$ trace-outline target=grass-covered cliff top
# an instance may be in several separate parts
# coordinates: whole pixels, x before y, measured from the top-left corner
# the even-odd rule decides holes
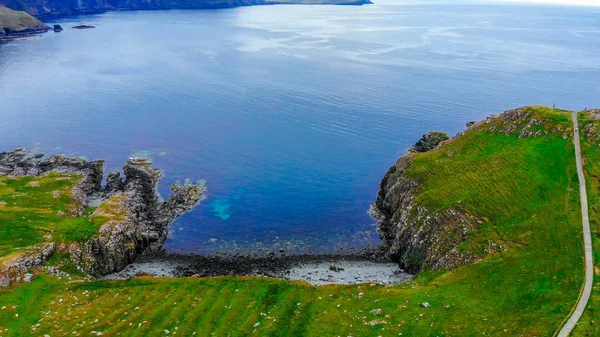
[[[0,292],[0,331],[2,336],[43,335],[59,336],[120,335],[143,336],[431,336],[552,336],[576,302],[583,278],[581,221],[574,151],[570,136],[571,123],[569,111],[535,107],[523,109],[520,117],[508,123],[508,115],[472,126],[468,132],[429,152],[412,155],[412,165],[408,173],[421,181],[417,197],[419,203],[431,210],[453,207],[472,214],[481,220],[477,230],[468,235],[461,248],[473,250],[478,256],[477,262],[451,270],[421,273],[414,281],[394,286],[360,285],[314,287],[304,283],[261,278],[185,278],[181,279],[141,278],[124,281],[91,281],[44,276],[10,291]],[[599,233],[600,185],[600,148],[583,138],[594,231]],[[575,336],[597,335],[600,296],[598,292]],[[586,114],[581,114],[583,127],[596,121]],[[529,128],[525,133],[511,127],[514,123]],[[523,124],[521,118],[540,122]],[[12,235],[17,237],[21,234],[16,229]]]
[[[23,251],[33,246],[46,242],[69,242],[85,240],[95,234],[99,227],[95,225],[89,217],[91,213],[91,208],[83,217],[73,217],[69,215],[74,202],[72,191],[73,186],[81,180],[81,176],[66,176],[53,174],[43,176],[31,177],[16,177],[0,176],[0,262],[4,256]]]
[[[42,28],[47,26],[39,20],[27,13],[22,11],[15,11],[0,5],[0,31],[4,28],[8,28],[12,30],[20,31],[35,28]]]

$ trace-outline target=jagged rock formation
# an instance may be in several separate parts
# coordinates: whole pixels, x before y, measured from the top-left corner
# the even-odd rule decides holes
[[[68,251],[73,261],[85,271],[94,274],[106,274],[123,269],[138,256],[160,250],[167,237],[169,224],[182,214],[194,208],[204,197],[205,188],[203,184],[172,185],[173,195],[165,202],[159,201],[157,183],[161,176],[160,170],[152,168],[149,159],[129,159],[123,169],[125,180],[123,181],[117,171],[108,174],[106,187],[102,188],[101,184],[103,173],[104,162],[100,160],[89,162],[83,159],[60,156],[54,156],[47,158],[40,154],[31,156],[24,148],[10,152],[0,153],[0,175],[21,176],[36,176],[52,172],[71,175],[82,175],[82,179],[73,189],[74,205],[70,216],[82,216],[89,199],[102,197],[104,200],[97,209],[95,215],[105,218],[107,222],[102,225],[98,233],[86,242],[63,245],[58,250]]]
[[[421,139],[413,146],[409,150],[409,152],[423,153],[434,149],[442,142],[450,139],[449,135],[446,132],[432,131],[423,135]]]
[[[24,12],[12,10],[1,5],[0,2],[0,38],[7,38],[33,35],[46,32],[51,28],[46,25],[34,17]]]
[[[319,4],[319,2],[305,2],[302,0],[293,1],[287,0],[276,1],[264,0],[155,0],[151,1],[139,0],[80,0],[75,2],[64,0],[0,0],[0,4],[12,9],[25,11],[37,17],[55,16],[75,14],[93,13],[112,10],[144,10],[167,9],[211,9],[258,5],[301,3]],[[371,3],[371,0],[349,0],[345,1],[329,0],[324,0],[320,4],[358,5]]]
[[[101,227],[99,235],[82,245],[72,244],[69,248],[72,257],[90,273],[99,274],[105,274],[121,270],[134,260],[139,255],[159,251],[167,237],[169,224],[182,214],[194,208],[203,197],[205,190],[203,184],[171,185],[173,193],[166,202],[159,202],[157,190],[157,183],[161,176],[160,170],[152,168],[149,159],[129,159],[123,169],[125,180],[123,181],[118,172],[109,173],[105,192],[110,198],[99,208],[102,216],[109,217],[109,221]]]

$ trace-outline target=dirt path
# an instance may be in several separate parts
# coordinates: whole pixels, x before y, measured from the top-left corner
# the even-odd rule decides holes
[[[581,317],[585,309],[590,297],[592,289],[594,276],[593,271],[592,242],[590,230],[587,194],[581,154],[579,129],[577,117],[577,112],[573,112],[572,116],[574,128],[574,138],[576,157],[577,170],[579,179],[579,184],[581,204],[584,240],[585,260],[585,278],[584,285],[576,306],[568,320],[559,332],[558,337],[567,337],[572,331]]]

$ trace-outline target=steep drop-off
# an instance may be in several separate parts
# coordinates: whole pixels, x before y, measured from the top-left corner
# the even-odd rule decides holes
[[[377,219],[381,239],[392,259],[408,272],[415,273],[424,270],[438,270],[452,268],[475,262],[488,252],[506,250],[506,243],[492,241],[489,248],[480,243],[466,242],[469,236],[475,236],[484,223],[494,222],[493,215],[480,207],[483,200],[487,199],[513,183],[508,176],[498,179],[500,172],[496,171],[506,159],[497,155],[492,149],[498,143],[516,139],[541,137],[551,135],[569,138],[568,115],[558,112],[554,114],[543,108],[526,107],[518,109],[509,110],[498,116],[491,116],[481,123],[469,123],[468,128],[449,141],[440,133],[427,133],[412,149],[419,149],[399,159],[389,170],[381,182],[378,196],[370,211],[373,217]],[[499,160],[497,168],[486,167],[495,160]],[[481,142],[478,148],[472,150],[473,142]],[[478,136],[493,137],[484,141]],[[456,172],[447,170],[456,165]],[[476,179],[481,181],[482,186],[477,186]]]

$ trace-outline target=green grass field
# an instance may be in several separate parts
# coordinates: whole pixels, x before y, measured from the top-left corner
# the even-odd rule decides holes
[[[67,216],[70,206],[74,201],[71,195],[71,189],[73,185],[80,181],[81,177],[75,176],[70,177],[52,174],[41,177],[24,177],[18,178],[0,177],[0,258],[23,248],[50,241],[67,242],[79,241],[89,238],[99,230],[87,217],[74,218]],[[89,216],[93,210],[89,209],[87,215]]]
[[[9,28],[19,30],[35,27],[41,27],[45,26],[42,22],[23,11],[16,11],[12,10],[0,5],[0,28]]]
[[[581,220],[573,141],[553,131],[557,126],[564,130],[571,128],[569,113],[557,110],[535,108],[535,113],[548,120],[538,129],[551,131],[547,136],[529,138],[489,131],[472,131],[434,151],[415,155],[410,174],[424,181],[418,192],[418,202],[432,210],[454,207],[462,209],[484,220],[479,229],[468,237],[463,247],[478,252],[481,259],[473,264],[446,271],[421,273],[414,281],[394,286],[360,285],[314,287],[304,283],[262,278],[140,278],[122,281],[84,281],[78,278],[37,277],[33,282],[0,294],[0,336],[87,336],[100,334],[108,336],[332,336],[552,336],[575,303],[583,280]],[[600,148],[586,147],[587,158],[600,157]],[[597,316],[597,311],[590,311],[586,316],[587,324]],[[590,190],[590,198],[599,203],[597,190]],[[499,244],[506,246],[501,250],[493,248]]]

